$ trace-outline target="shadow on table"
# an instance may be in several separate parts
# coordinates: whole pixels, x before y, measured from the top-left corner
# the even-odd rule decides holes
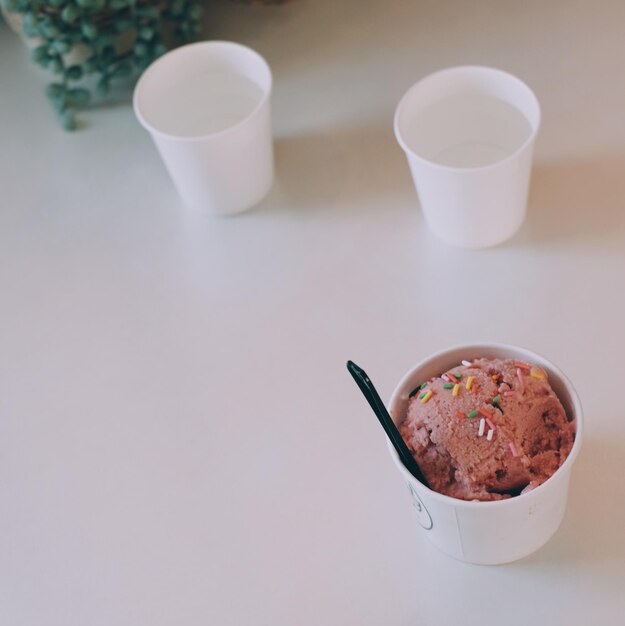
[[[296,211],[358,210],[371,200],[407,204],[418,208],[418,202],[405,158],[395,139],[391,127],[344,128],[275,138],[276,182],[271,193],[261,206],[266,211]],[[597,244],[606,245],[621,241],[625,235],[625,212],[621,209],[625,194],[625,157],[606,157],[587,161],[576,161],[548,164],[537,163],[534,168],[526,221],[520,233],[504,245],[514,248],[576,242],[591,246]]]
[[[361,128],[346,128],[275,138],[276,181],[273,189],[259,208],[267,212],[282,211],[318,212],[327,211],[359,211],[365,205],[382,201],[386,202],[407,199],[416,206],[417,200],[404,156],[395,139],[391,127],[365,127]]]
[[[625,455],[625,440],[586,440],[573,471],[567,509],[563,523],[553,539],[543,548],[531,556],[518,562],[518,566],[529,565],[558,569],[590,565],[608,568],[612,565],[620,567],[625,560],[625,541],[622,534],[625,523],[625,510],[622,499],[623,491],[622,466]]]
[[[622,239],[625,229],[625,213],[621,207],[625,198],[625,156],[604,156],[588,161],[572,161],[549,164],[537,163],[534,167],[526,222],[519,235],[510,242],[511,246],[531,243],[540,244],[578,242],[590,245],[597,243],[607,244]]]

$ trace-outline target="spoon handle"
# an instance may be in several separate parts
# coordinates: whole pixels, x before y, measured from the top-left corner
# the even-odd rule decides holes
[[[414,477],[427,486],[427,483],[413,456],[410,452],[402,437],[370,379],[364,370],[350,360],[347,363],[347,368],[378,418],[383,428],[398,454],[403,464]]]

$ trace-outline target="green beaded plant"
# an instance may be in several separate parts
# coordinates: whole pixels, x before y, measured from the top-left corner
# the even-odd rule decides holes
[[[200,33],[201,7],[193,0],[1,0],[5,11],[19,16],[23,35],[33,44],[32,57],[35,62],[55,75],[57,79],[47,85],[46,92],[64,128],[71,131],[76,127],[75,110],[88,104],[92,97],[92,91],[101,96],[108,94],[112,81],[129,77],[147,67],[153,60],[167,51],[170,46],[191,40]]]

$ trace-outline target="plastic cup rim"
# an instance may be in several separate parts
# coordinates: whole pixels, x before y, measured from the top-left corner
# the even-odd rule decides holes
[[[506,507],[524,498],[532,497],[542,491],[556,477],[570,470],[581,448],[583,436],[583,415],[581,403],[574,387],[566,375],[548,359],[532,350],[513,344],[493,342],[485,343],[459,344],[436,352],[423,359],[414,366],[404,375],[395,388],[388,403],[391,408],[394,401],[399,394],[401,389],[416,371],[433,360],[459,350],[473,351],[482,349],[491,349],[517,351],[521,351],[534,356],[547,363],[567,388],[574,408],[576,421],[576,434],[574,443],[570,453],[562,465],[545,482],[526,493],[503,500],[487,501],[465,500],[445,495],[431,489],[416,479],[403,465],[391,443],[387,440],[387,446],[394,463],[410,484],[416,485],[431,498],[449,506],[472,509],[496,508]]]
[[[393,126],[396,139],[406,154],[425,165],[438,170],[454,173],[485,171],[496,168],[518,157],[527,147],[533,143],[540,128],[541,120],[541,113],[540,104],[532,89],[522,80],[509,72],[488,66],[470,65],[464,65],[442,69],[427,75],[412,85],[402,96],[395,110]],[[441,164],[426,158],[417,153],[409,147],[402,137],[399,127],[399,119],[408,98],[414,92],[426,81],[446,73],[454,73],[461,71],[479,71],[485,73],[502,75],[513,80],[526,89],[537,109],[537,118],[535,126],[528,120],[532,128],[529,136],[514,152],[495,162],[480,166],[468,167],[458,167]],[[525,114],[521,112],[523,116],[527,118]]]
[[[273,85],[273,76],[269,65],[262,55],[252,48],[236,42],[223,40],[212,40],[191,43],[175,48],[153,61],[140,76],[133,93],[133,107],[135,115],[143,127],[152,134],[164,138],[184,142],[196,142],[219,137],[233,132],[253,118],[264,105],[271,96]],[[232,125],[219,131],[190,136],[184,136],[165,132],[159,129],[146,120],[140,109],[140,91],[145,84],[148,75],[156,71],[159,63],[165,59],[189,49],[199,47],[226,47],[237,48],[246,52],[257,58],[267,71],[269,83],[261,98],[253,110],[246,116]]]

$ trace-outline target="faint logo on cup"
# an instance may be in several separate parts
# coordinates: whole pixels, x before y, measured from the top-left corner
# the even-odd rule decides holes
[[[430,530],[433,526],[432,518],[421,500],[412,485],[408,484],[409,489],[411,493],[413,508],[416,514],[418,523],[426,530]]]

